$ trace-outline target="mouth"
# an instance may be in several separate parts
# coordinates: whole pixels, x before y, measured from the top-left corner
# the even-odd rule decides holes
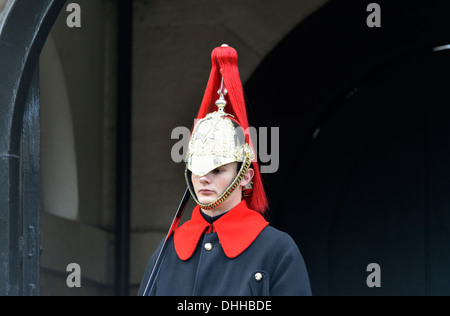
[[[200,189],[199,192],[199,194],[205,195],[209,195],[214,194],[214,191],[213,190],[205,189]]]

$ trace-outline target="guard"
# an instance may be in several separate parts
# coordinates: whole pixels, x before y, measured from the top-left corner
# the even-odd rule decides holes
[[[179,227],[174,226],[150,259],[143,276],[138,295],[215,296],[252,296],[311,295],[310,282],[305,264],[297,245],[289,235],[270,226],[264,216],[268,208],[268,204],[251,138],[247,132],[249,126],[242,85],[238,69],[238,56],[236,50],[225,44],[212,50],[212,70],[190,139],[186,156],[185,180],[190,194],[197,204],[192,213],[191,219]]]

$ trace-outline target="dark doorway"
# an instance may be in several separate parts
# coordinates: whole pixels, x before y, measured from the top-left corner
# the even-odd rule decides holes
[[[447,121],[450,116],[450,52],[445,45],[450,43],[450,21],[446,16],[450,8],[449,4],[398,2],[379,1],[382,23],[380,28],[369,28],[366,24],[368,1],[330,1],[291,32],[264,61],[247,83],[245,89],[250,105],[250,119],[254,126],[280,126],[280,167],[277,173],[267,174],[264,181],[270,200],[272,225],[289,233],[297,242],[307,263],[314,295],[450,295],[450,208],[450,127]],[[378,263],[381,269],[381,287],[368,287],[366,279],[370,273],[366,269],[370,263]]]

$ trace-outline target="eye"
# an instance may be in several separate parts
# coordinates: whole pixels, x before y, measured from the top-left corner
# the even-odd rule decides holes
[[[217,168],[212,171],[214,174],[219,174],[224,171],[223,170],[222,168],[221,168]]]

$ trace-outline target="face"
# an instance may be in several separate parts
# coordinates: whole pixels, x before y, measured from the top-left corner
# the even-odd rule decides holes
[[[233,162],[219,167],[200,177],[192,174],[191,178],[195,193],[196,193],[198,201],[203,204],[208,204],[215,201],[228,187],[235,178],[238,172],[237,168],[238,166],[237,162]],[[242,186],[244,186],[249,182],[250,182],[253,175],[253,169],[249,168],[241,183],[226,200],[213,210],[220,211],[228,211],[236,205],[240,203],[242,196]]]

